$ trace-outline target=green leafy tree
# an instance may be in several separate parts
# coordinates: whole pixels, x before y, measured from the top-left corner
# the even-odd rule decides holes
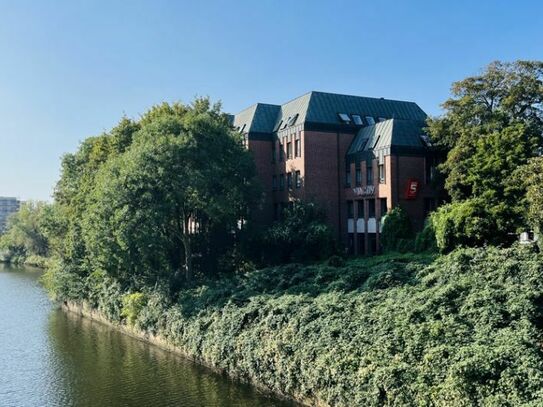
[[[294,201],[291,207],[286,208],[283,212],[282,219],[267,230],[264,239],[270,262],[274,263],[281,262],[314,260],[327,258],[336,252],[336,244],[331,230],[327,224],[324,212],[314,203],[308,203],[300,201]]]
[[[46,230],[46,226],[47,219],[50,215],[51,205],[44,202],[33,201],[29,201],[22,204],[20,210],[14,214],[9,218],[6,232],[0,238],[0,248],[6,251],[8,259],[15,259],[22,261],[31,256],[47,257],[49,251],[49,244]]]
[[[87,202],[88,207],[83,216],[82,231],[89,257],[97,266],[126,281],[142,278],[147,282],[163,278],[173,278],[182,271],[187,281],[191,280],[194,273],[193,257],[206,254],[206,247],[195,245],[208,241],[204,236],[212,234],[232,235],[241,220],[247,216],[249,206],[255,202],[257,192],[253,159],[241,143],[241,136],[232,130],[219,105],[211,106],[207,99],[202,99],[189,106],[157,106],[143,117],[141,129],[135,134],[133,144],[126,152],[107,162],[96,175],[94,190]]]
[[[528,206],[528,213],[527,215],[528,223],[539,235],[540,240],[543,229],[543,157],[537,157],[530,160],[529,164],[518,171],[518,176],[519,182],[523,182],[526,186],[527,190],[526,198]]]
[[[497,228],[480,237],[483,242],[508,242],[512,233],[524,224],[525,202],[525,189],[517,182],[514,174],[517,168],[527,164],[530,158],[538,155],[543,145],[543,61],[518,61],[513,63],[493,62],[479,75],[467,78],[452,85],[452,97],[443,104],[446,113],[441,117],[429,120],[429,132],[437,147],[448,152],[446,161],[440,167],[445,176],[445,186],[454,203],[472,199],[482,202],[487,206],[487,215],[496,217],[489,220]],[[453,213],[467,213],[462,209],[474,208],[472,203]]]

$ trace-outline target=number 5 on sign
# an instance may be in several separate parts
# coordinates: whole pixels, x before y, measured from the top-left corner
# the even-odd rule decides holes
[[[414,179],[409,179],[407,183],[406,194],[406,199],[415,199],[417,195],[419,188],[419,184],[418,180]]]

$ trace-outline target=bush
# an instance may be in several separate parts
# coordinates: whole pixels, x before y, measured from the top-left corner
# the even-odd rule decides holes
[[[398,206],[387,213],[383,219],[383,225],[380,239],[384,251],[387,252],[393,251],[406,252],[413,250],[412,231],[409,218],[403,209]]]
[[[327,224],[324,212],[315,203],[307,203],[300,201],[295,201],[290,208],[284,210],[282,219],[269,228],[264,237],[264,243],[269,263],[285,263],[326,259],[337,251],[337,245],[330,228]]]
[[[140,313],[145,306],[148,300],[147,296],[139,291],[134,293],[126,294],[122,296],[122,307],[121,316],[125,318],[129,325],[134,325]]]
[[[433,224],[430,219],[426,219],[423,230],[417,234],[415,241],[415,252],[419,253],[424,252],[437,252],[437,245],[435,231],[433,227]]]
[[[483,203],[479,200],[472,199],[460,202],[448,204],[441,207],[431,215],[431,219],[432,227],[435,232],[436,242],[438,249],[442,252],[448,252],[462,246],[480,246],[493,241],[492,236],[497,234],[497,225],[493,222],[492,217]]]

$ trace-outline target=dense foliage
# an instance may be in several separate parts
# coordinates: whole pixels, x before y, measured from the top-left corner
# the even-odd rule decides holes
[[[469,216],[470,211],[478,218],[479,208],[484,206],[491,228],[477,226],[476,239],[468,238],[471,242],[484,243],[498,242],[509,243],[514,233],[526,227],[526,204],[525,199],[526,189],[516,178],[515,173],[518,168],[526,165],[529,159],[539,155],[543,144],[543,61],[519,61],[512,63],[493,62],[479,75],[467,78],[452,85],[452,97],[443,104],[445,115],[429,121],[429,131],[436,146],[448,153],[446,161],[440,166],[446,177],[445,185],[454,205],[459,203],[459,207],[448,214],[457,213],[462,216]],[[479,220],[460,219],[453,222],[459,225],[463,223],[470,227]],[[447,236],[454,246],[465,243],[457,239],[458,233]],[[468,200],[476,200],[469,203],[463,203]]]
[[[316,398],[329,405],[340,406],[367,405],[432,405],[445,406],[490,405],[508,406],[537,405],[543,403],[543,353],[541,349],[543,312],[543,256],[526,247],[508,249],[464,249],[434,260],[429,256],[391,255],[349,261],[344,267],[288,265],[259,270],[233,279],[212,280],[195,288],[183,290],[178,300],[173,301],[159,289],[148,290],[142,295],[127,297],[118,285],[106,283],[108,276],[98,276],[62,283],[61,299],[86,300],[116,321],[122,321],[125,314],[137,328],[163,336],[190,355],[245,379],[256,382],[272,390],[302,398]],[[64,279],[62,270],[47,273],[49,281]]]
[[[394,251],[398,251],[402,252],[409,251],[413,251],[414,247],[413,232],[409,218],[406,212],[399,206],[389,211],[384,217],[382,229],[380,237],[382,247],[385,252]]]
[[[59,222],[55,225],[56,236],[60,237],[57,253],[62,266],[78,275],[91,275],[96,272],[103,272],[124,286],[141,288],[164,283],[174,291],[184,282],[190,282],[195,272],[207,273],[216,271],[217,259],[235,243],[241,220],[245,218],[251,206],[257,204],[258,190],[254,176],[254,164],[249,152],[243,147],[241,135],[232,129],[226,115],[221,112],[219,104],[212,106],[208,99],[197,99],[192,105],[166,104],[155,106],[137,121],[124,119],[107,134],[85,140],[77,152],[65,156],[62,163],[62,174],[55,194]]]
[[[310,202],[294,201],[290,207],[285,208],[282,214],[282,218],[265,231],[263,242],[264,256],[268,263],[286,263],[295,261],[326,259],[337,250],[333,234],[326,221],[325,214],[317,204]]]
[[[20,210],[14,214],[10,216],[5,233],[0,236],[0,250],[3,260],[15,263],[24,263],[34,265],[42,266],[47,263],[46,259],[50,253],[48,236],[50,232],[53,219],[53,211],[52,206],[44,202],[36,202],[30,201],[22,204]]]

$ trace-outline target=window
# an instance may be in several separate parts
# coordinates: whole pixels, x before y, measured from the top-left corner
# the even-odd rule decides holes
[[[301,157],[301,139],[299,135],[298,136],[295,141],[295,157]]]
[[[348,237],[347,248],[349,254],[354,254],[354,234],[352,233],[348,233]]]
[[[376,210],[375,203],[375,199],[371,199],[369,200],[368,201],[368,217],[371,218],[375,218],[375,208]]]
[[[284,190],[285,183],[285,179],[284,174],[280,174],[279,179],[279,188],[280,190]]]
[[[385,183],[385,177],[386,179],[385,170],[384,164],[379,164],[378,168],[379,172],[379,182],[381,183]]]
[[[363,125],[363,123],[362,119],[360,115],[353,114],[352,116],[354,124],[357,125]]]
[[[299,170],[295,171],[295,179],[296,187],[298,190],[301,186],[301,174]]]
[[[297,119],[299,115],[300,114],[297,114],[295,115],[291,118],[288,120],[288,126],[291,126],[295,124]]]
[[[425,160],[425,180],[426,184],[427,184],[431,183],[434,179],[435,177],[436,169],[434,161],[431,157],[426,157]]]
[[[292,173],[290,172],[288,173],[287,174],[287,185],[289,190],[292,189],[293,184],[292,181]]]
[[[361,169],[359,163],[356,167],[355,172],[355,182],[356,186],[360,186],[362,181]]]
[[[371,147],[371,149],[375,149],[375,148],[377,145],[379,141],[380,137],[379,134],[375,139]]]
[[[272,162],[275,162],[276,160],[276,145],[275,141],[273,141],[271,146],[272,150]]]
[[[382,217],[386,215],[387,211],[387,198],[381,198],[380,201],[380,216]]]
[[[350,124],[351,120],[348,114],[344,113],[338,113],[338,115],[341,121],[348,124],[349,122]]]
[[[349,165],[346,169],[345,184],[346,187],[350,187],[351,185],[351,174],[350,167]]]
[[[422,134],[421,136],[420,134],[420,138],[424,146],[429,147],[433,146],[432,145],[430,138],[426,134]]]
[[[368,124],[368,125],[372,125],[375,124],[375,120],[374,118],[370,116],[366,116],[365,119]]]
[[[358,241],[358,254],[361,255],[365,254],[365,234],[363,233],[358,233],[357,239]]]
[[[369,185],[373,185],[373,171],[371,164],[367,166],[366,171],[366,184]]]
[[[282,145],[280,142],[279,147],[279,160],[280,162],[283,161],[284,157],[283,143]]]
[[[290,159],[294,158],[292,156],[292,144],[291,142],[287,142],[287,159]]]
[[[273,175],[272,180],[272,188],[273,190],[277,190],[277,176],[275,175]]]
[[[365,215],[364,206],[364,200],[358,200],[357,203],[357,218],[360,219],[364,219]]]
[[[354,205],[353,201],[347,201],[347,215],[349,219],[355,218],[354,217]]]

